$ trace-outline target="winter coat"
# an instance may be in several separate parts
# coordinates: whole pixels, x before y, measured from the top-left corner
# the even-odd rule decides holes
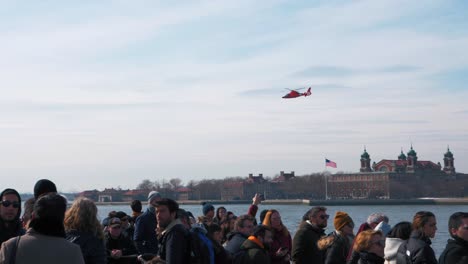
[[[397,257],[397,263],[406,263],[401,260],[406,256],[406,252],[409,251],[410,254],[409,257],[412,263],[413,264],[438,264],[435,254],[433,250],[430,246],[431,245],[431,241],[428,237],[424,236],[421,232],[417,230],[413,230],[408,241],[404,241],[400,246],[398,250]]]
[[[105,246],[105,242],[93,234],[87,232],[83,232],[75,230],[71,230],[66,232],[66,239],[71,242],[80,246],[83,257],[86,264],[98,264],[107,263],[107,259]]]
[[[245,235],[239,232],[231,232],[233,233],[229,233],[227,237],[227,241],[225,247],[226,251],[227,251],[232,255],[233,255],[239,251],[242,244],[247,238],[248,236]]]
[[[283,247],[288,249],[287,255],[288,253],[290,256],[292,245],[292,240],[290,235],[288,231],[287,234],[286,234],[281,231],[274,230],[273,235],[273,241],[271,245],[270,246],[269,253],[270,259],[272,264],[290,264],[289,260],[285,262],[285,256],[280,257],[276,256],[276,252],[281,248]]]
[[[16,264],[42,263],[55,264],[61,264],[65,263],[70,264],[84,264],[84,260],[79,246],[68,241],[61,237],[49,236],[43,235],[29,228],[25,235],[21,236],[16,253]],[[9,263],[12,251],[17,242],[17,238],[13,238],[2,244],[0,252],[0,263]]]
[[[158,254],[163,261],[164,259],[167,263],[174,264],[184,264],[189,263],[190,257],[190,251],[189,247],[190,243],[189,239],[189,232],[182,224],[180,220],[176,219],[171,222],[162,233],[159,239],[159,249]]]
[[[137,250],[141,254],[149,253],[156,254],[158,251],[158,241],[156,233],[157,222],[155,214],[155,210],[154,207],[149,207],[145,212],[136,219],[134,227],[135,227],[133,237]]]
[[[466,241],[458,237],[453,238],[455,239],[449,239],[446,247],[440,256],[439,260],[439,264],[464,264],[468,263],[468,241]]]
[[[384,251],[384,259],[386,260],[385,264],[396,264],[397,254],[398,249],[400,245],[405,241],[399,238],[391,238],[387,237],[386,239]]]
[[[106,251],[109,263],[117,263],[117,260],[111,258],[111,252],[116,249],[122,251],[122,256],[124,256],[135,255],[135,259],[137,253],[136,249],[132,241],[127,237],[122,234],[116,239],[112,238],[109,233],[106,233],[105,238]]]
[[[248,239],[247,239],[242,243],[241,248],[241,250],[247,250],[246,254],[243,259],[243,264],[270,264],[270,258],[267,250],[261,247],[261,246],[254,242]]]
[[[291,258],[293,262],[297,264],[311,263],[324,264],[324,255],[325,251],[319,250],[317,246],[317,241],[323,236],[325,236],[324,230],[314,225],[307,221],[301,223],[298,230],[295,235],[292,244]]]
[[[384,264],[384,258],[381,257],[373,253],[364,251],[363,252],[359,252],[359,259],[357,263],[360,264]]]
[[[320,239],[318,243],[318,247],[322,250],[326,250],[325,255],[325,264],[345,264],[353,241],[352,238],[343,235],[336,231],[334,231],[327,236]]]

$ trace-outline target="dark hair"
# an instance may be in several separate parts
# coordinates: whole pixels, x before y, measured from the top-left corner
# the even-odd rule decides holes
[[[238,217],[235,222],[235,230],[238,230],[238,228],[243,228],[245,225],[245,221],[254,221],[254,218],[250,215],[242,215]]]
[[[309,220],[310,217],[315,217],[320,212],[324,212],[328,209],[325,207],[320,206],[317,206],[313,207],[304,214],[302,218],[302,221],[305,221]]]
[[[432,212],[426,211],[420,211],[416,213],[413,218],[413,222],[412,224],[413,230],[421,230],[431,217],[435,217],[435,216]]]
[[[53,193],[49,193],[42,196],[35,202],[33,212],[33,218],[28,226],[32,228],[38,233],[49,236],[61,237],[65,237],[64,219],[66,208],[66,200],[61,196],[57,194]]]
[[[267,230],[268,231],[272,232],[272,229],[269,227],[264,225],[258,225],[254,228],[253,232],[253,236],[258,237],[264,237]]]
[[[266,215],[269,210],[266,209],[261,211],[259,217],[260,215],[260,223],[263,223],[264,219]]]
[[[456,212],[450,216],[448,223],[448,227],[449,233],[454,239],[455,237],[456,236],[452,234],[451,229],[457,229],[462,225],[462,221],[464,218],[468,218],[468,213],[466,212]]]
[[[410,236],[412,229],[412,224],[409,222],[403,221],[405,222],[400,222],[393,226],[387,235],[387,237],[392,238],[399,238],[403,240],[408,240]]]
[[[214,235],[214,233],[222,230],[220,226],[217,224],[215,223],[213,223],[207,227],[208,235],[212,236],[213,233]]]
[[[182,219],[188,222],[189,223],[190,223],[189,219],[189,215],[188,215],[187,211],[184,210],[179,208],[176,213],[176,219]]]
[[[131,208],[133,212],[141,212],[142,210],[142,204],[140,200],[133,200],[131,203]]]
[[[57,189],[55,184],[51,181],[47,179],[42,179],[37,181],[34,187],[34,198],[37,200],[41,195],[49,193],[57,193]]]
[[[168,209],[170,213],[172,213],[177,212],[177,211],[179,208],[179,206],[177,202],[171,199],[167,198],[163,198],[159,201],[157,201],[155,207],[163,206],[167,206]]]
[[[221,206],[217,208],[216,210],[215,219],[216,217],[219,221],[220,220],[219,217],[219,212],[222,208],[223,209],[226,211],[227,214],[227,211],[225,207]]]

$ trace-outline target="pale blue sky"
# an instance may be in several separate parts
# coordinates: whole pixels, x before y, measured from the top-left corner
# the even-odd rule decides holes
[[[0,141],[0,174],[13,179],[10,186],[21,191],[31,191],[35,180],[49,177],[63,192],[108,187],[133,188],[144,179],[159,180],[177,177],[187,181],[262,173],[267,176],[293,170],[299,175],[324,171],[324,157],[337,162],[338,168],[329,171],[359,171],[359,158],[365,144],[373,161],[397,158],[401,148],[407,153],[412,142],[420,160],[441,162],[448,144],[454,154],[457,171],[468,173],[468,86],[468,34],[467,3],[463,1],[255,1],[234,1],[107,1],[46,1],[0,2]],[[309,87],[313,88],[311,97],[284,100],[285,88]]]

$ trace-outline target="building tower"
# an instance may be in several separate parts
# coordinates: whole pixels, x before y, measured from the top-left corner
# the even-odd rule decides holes
[[[398,157],[398,160],[406,160],[407,158],[405,154],[404,154],[402,149],[401,148],[401,153]]]
[[[364,148],[364,152],[361,156],[360,162],[361,160],[361,165],[360,172],[371,172],[372,170],[370,166],[370,160],[371,162],[370,156],[367,152],[365,146]]]
[[[448,146],[447,148],[447,152],[444,155],[444,166],[443,171],[448,174],[454,174],[455,172],[454,161],[453,154],[450,150]]]
[[[417,154],[414,150],[412,144],[410,150],[407,154],[407,167],[406,172],[413,172],[416,170],[417,166]]]

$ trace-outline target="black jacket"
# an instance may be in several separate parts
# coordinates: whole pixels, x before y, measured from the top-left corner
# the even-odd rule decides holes
[[[445,249],[440,256],[439,260],[439,264],[464,264],[468,263],[468,241],[466,241],[460,238],[456,237],[453,239],[449,239],[447,245]]]
[[[174,220],[169,225],[163,232],[159,239],[159,249],[158,254],[162,260],[166,260],[166,263],[175,264],[184,264],[189,263],[190,259],[190,247],[189,249],[190,242],[189,231],[181,224],[179,220]]]
[[[307,222],[302,222],[300,226],[293,239],[292,246],[291,257],[294,263],[298,264],[307,263],[313,263],[320,264],[324,263],[324,251],[318,249],[317,245],[317,241],[325,234],[323,229],[316,226],[312,225]]]
[[[105,242],[94,235],[90,233],[77,231],[75,230],[71,230],[66,233],[66,238],[67,240],[80,246],[83,257],[86,264],[96,264],[107,263],[106,251],[105,246]]]
[[[411,234],[409,239],[401,244],[398,250],[397,257],[397,263],[406,263],[407,252],[409,252],[409,258],[412,264],[438,264],[435,254],[431,246],[431,240],[427,237],[423,235],[420,231],[414,230]]]
[[[105,237],[105,241],[107,253],[107,256],[110,257],[112,250],[116,249],[122,251],[122,256],[134,255],[135,254],[136,256],[137,252],[136,249],[132,241],[127,237],[122,234],[116,239],[112,238],[109,233],[106,233]]]
[[[359,259],[357,263],[360,264],[383,264],[384,262],[384,258],[376,255],[376,254],[364,251],[359,253]]]

